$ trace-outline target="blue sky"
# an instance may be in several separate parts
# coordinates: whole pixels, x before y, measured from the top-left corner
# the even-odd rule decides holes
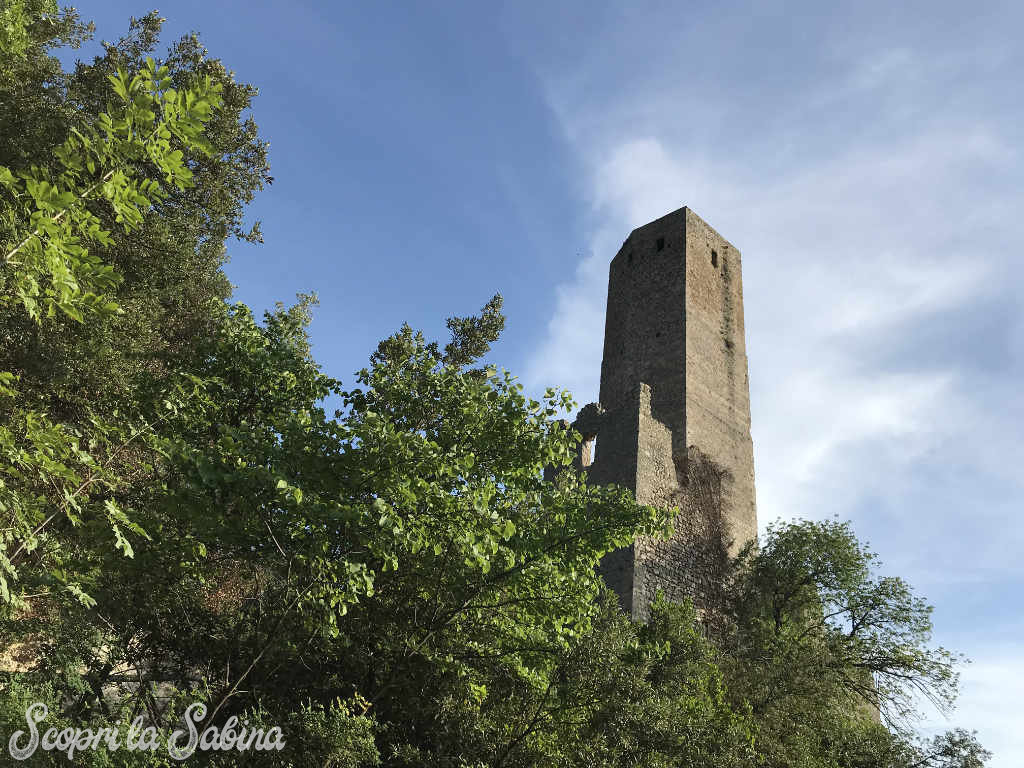
[[[194,29],[240,78],[260,87],[254,115],[270,145],[275,183],[251,206],[265,233],[265,246],[232,245],[229,271],[239,298],[260,309],[314,289],[322,300],[313,325],[314,352],[327,371],[348,382],[378,342],[405,321],[440,336],[446,315],[471,313],[498,290],[506,297],[507,331],[492,357],[537,390],[552,383],[569,387],[583,404],[597,397],[608,261],[630,229],[685,203],[742,250],[759,513],[762,525],[777,517],[849,517],[893,573],[904,576],[935,604],[936,642],[969,654],[960,708],[949,723],[935,716],[924,725],[976,727],[1001,768],[1024,763],[1021,699],[1024,692],[1022,509],[1024,314],[1018,291],[1024,228],[1024,161],[1021,156],[1024,4],[1015,3],[629,2],[447,3],[179,0],[163,8],[167,40]],[[149,7],[113,0],[81,4],[102,38],[114,38]]]

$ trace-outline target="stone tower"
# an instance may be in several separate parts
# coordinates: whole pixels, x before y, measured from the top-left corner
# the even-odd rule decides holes
[[[657,590],[662,589],[670,599],[691,596],[700,605],[716,588],[715,562],[727,547],[737,548],[757,534],[747,360],[745,347],[740,252],[688,208],[682,208],[632,231],[611,263],[599,402],[583,408],[574,426],[584,435],[581,465],[587,469],[590,483],[615,483],[633,490],[639,503],[681,507],[675,535],[667,542],[640,537],[632,547],[610,554],[602,564],[603,574],[633,618],[644,619]]]

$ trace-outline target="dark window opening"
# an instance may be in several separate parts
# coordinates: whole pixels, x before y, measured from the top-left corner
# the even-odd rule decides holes
[[[664,238],[662,237],[656,239],[656,250],[660,252],[664,248],[665,242]]]
[[[660,330],[659,332],[656,332],[655,336],[656,338],[660,338],[661,334]]]
[[[628,263],[632,263],[633,259],[633,253],[632,251],[628,253],[627,259]]]
[[[712,249],[711,254],[711,260],[712,266],[717,268],[718,264],[718,255],[716,251]]]

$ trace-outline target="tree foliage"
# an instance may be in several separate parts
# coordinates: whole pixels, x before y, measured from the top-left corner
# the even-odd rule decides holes
[[[760,747],[769,765],[819,765],[823,755],[838,765],[960,765],[956,760],[940,761],[941,749],[923,750],[913,747],[912,727],[922,698],[947,713],[956,698],[958,656],[931,644],[931,608],[900,578],[879,576],[877,556],[855,537],[849,523],[796,521],[770,526],[758,546],[748,545],[732,565],[734,576],[727,591],[727,628],[717,640],[725,658],[732,696],[750,706],[761,729]],[[978,746],[961,738],[956,754],[966,760]]]

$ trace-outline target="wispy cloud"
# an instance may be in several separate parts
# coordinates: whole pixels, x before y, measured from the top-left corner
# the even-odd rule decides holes
[[[763,518],[807,509],[807,500],[793,497],[811,482],[818,485],[850,445],[877,441],[892,471],[954,437],[974,404],[965,395],[964,375],[955,353],[928,365],[873,364],[860,358],[859,350],[902,335],[911,345],[915,327],[958,309],[983,308],[1006,265],[990,258],[983,243],[948,246],[960,238],[969,242],[984,225],[972,226],[954,213],[929,220],[906,204],[920,188],[955,185],[956,166],[985,161],[974,145],[935,136],[910,146],[881,149],[869,159],[863,149],[816,169],[801,169],[770,184],[756,179],[756,169],[737,169],[727,162],[716,168],[710,158],[685,166],[679,158],[686,156],[650,136],[625,142],[592,167],[594,216],[602,222],[593,232],[590,255],[580,263],[573,280],[559,287],[548,335],[529,364],[526,379],[533,385],[562,381],[585,401],[596,398],[609,259],[630,229],[687,201],[745,251],[744,273],[760,503]],[[911,229],[910,218],[918,219],[921,235]]]
[[[1024,522],[1021,516],[1024,401],[1017,388],[1024,366],[1024,313],[1015,291],[1024,237],[1024,170],[1017,150],[1015,112],[998,92],[988,93],[983,78],[1006,78],[1006,51],[995,43],[973,60],[970,51],[932,39],[882,48],[858,37],[804,54],[821,68],[818,78],[803,72],[786,79],[768,67],[760,88],[715,73],[706,84],[687,77],[671,85],[662,71],[645,82],[635,59],[618,75],[604,62],[583,56],[582,72],[564,60],[547,64],[549,96],[584,169],[590,253],[556,293],[548,331],[527,367],[526,382],[534,387],[563,383],[584,403],[597,398],[609,261],[630,229],[686,203],[742,250],[759,514],[763,524],[778,516],[849,516],[897,571],[919,585],[949,615],[967,617],[951,582],[983,584],[993,598],[1019,605]],[[984,700],[1006,702],[1013,677],[984,672],[1024,663],[1024,656],[973,656],[980,661],[967,678],[961,721],[990,722]],[[719,55],[716,46],[695,41],[671,59],[660,53],[657,67],[699,71],[702,57]],[[1024,747],[999,718],[985,730],[1003,747],[996,767],[1019,763]],[[592,44],[610,52],[629,49],[636,28],[605,28]],[[630,88],[609,91],[590,88],[603,75],[630,81]],[[998,632],[1006,617],[994,612],[973,619]],[[969,639],[958,627],[945,626],[944,642]],[[654,15],[646,32],[669,22]]]
[[[925,731],[938,733],[955,726],[978,731],[980,740],[994,755],[993,765],[1002,766],[1019,765],[1019,756],[1024,754],[1024,733],[1019,726],[1021,693],[1024,689],[1024,655],[1018,647],[994,646],[985,649],[983,662],[973,663],[964,670],[961,681],[961,694],[958,708],[948,719],[937,716],[928,719],[923,724]]]

